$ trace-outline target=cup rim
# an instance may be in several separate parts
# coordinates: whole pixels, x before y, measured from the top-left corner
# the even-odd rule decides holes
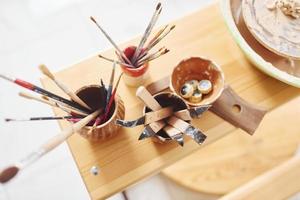
[[[139,67],[137,68],[132,68],[122,65],[121,66],[122,68],[133,72],[137,72],[146,68],[149,66],[149,62],[147,62],[145,63]]]
[[[104,123],[97,126],[95,127],[98,128],[102,128],[110,123],[114,119],[117,114],[117,110],[119,103],[119,98],[120,98],[118,94],[116,93],[114,101],[115,104],[115,108],[113,113],[109,119],[110,120],[108,120]],[[77,94],[85,89],[94,87],[99,88],[100,88],[100,86],[95,84],[91,84],[91,85],[82,86],[82,87],[77,90],[76,90],[75,94]],[[86,125],[86,126],[83,127],[87,129],[92,129],[92,126],[90,126]]]
[[[192,59],[199,59],[203,60],[208,61],[212,64],[213,68],[214,68],[219,72],[221,79],[222,89],[221,87],[218,93],[219,94],[216,94],[215,98],[210,101],[206,103],[193,103],[183,98],[182,99],[184,102],[191,106],[212,105],[210,104],[212,104],[220,97],[223,92],[225,88],[225,78],[224,73],[219,65],[212,60],[207,58],[203,56],[193,56],[182,60],[174,67],[170,77],[169,84],[169,86],[172,92],[173,92],[177,95],[180,96],[176,91],[173,86],[172,81],[173,74],[176,68],[184,62],[185,62]]]

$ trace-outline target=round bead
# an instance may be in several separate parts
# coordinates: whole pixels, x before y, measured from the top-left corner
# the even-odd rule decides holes
[[[195,90],[193,94],[189,99],[190,102],[195,103],[199,103],[202,99],[202,93],[200,91],[196,90]]]
[[[190,84],[185,84],[181,87],[180,91],[180,95],[184,98],[188,98],[191,97],[194,91],[194,89],[192,85]]]
[[[212,88],[212,83],[208,80],[201,80],[198,85],[198,90],[203,94],[209,94],[207,93],[211,92]]]
[[[196,90],[198,86],[199,82],[198,80],[190,80],[185,83],[187,84],[191,84],[193,86],[194,90]]]
[[[90,173],[96,176],[97,174],[98,176],[99,170],[97,166],[93,166],[90,170]]]

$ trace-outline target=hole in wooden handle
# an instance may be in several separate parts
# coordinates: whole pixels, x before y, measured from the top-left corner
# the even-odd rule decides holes
[[[241,106],[237,104],[234,104],[232,107],[232,111],[237,114],[239,114],[242,110]]]

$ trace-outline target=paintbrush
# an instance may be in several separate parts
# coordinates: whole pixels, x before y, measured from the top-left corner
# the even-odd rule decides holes
[[[138,60],[142,58],[147,54],[150,49],[149,46],[162,34],[169,25],[167,25],[165,26],[157,32],[153,38],[149,41],[144,50],[142,54],[140,54],[140,57],[139,55]]]
[[[40,65],[39,68],[41,72],[55,82],[58,87],[63,91],[74,101],[84,107],[90,110],[92,109],[83,101],[74,93],[64,84],[58,80],[50,70],[44,65]]]
[[[145,50],[146,48],[147,50],[147,47],[151,45],[153,42],[157,40],[157,38],[161,37],[160,36],[166,29],[169,25],[166,25],[156,33],[154,37],[150,40],[146,46]]]
[[[151,49],[157,44],[171,32],[176,26],[174,25],[172,26],[168,29],[168,30],[155,40],[151,43],[149,43],[149,44],[146,48],[147,52],[148,51]]]
[[[75,102],[73,102],[69,100],[52,93],[37,86],[23,80],[15,78],[11,78],[7,76],[0,74],[0,78],[2,78],[6,80],[14,83],[22,87],[35,92],[46,96],[52,99],[54,99],[65,104],[78,109],[87,114],[89,114],[89,110]]]
[[[120,65],[123,65],[130,68],[134,68],[135,67],[126,63],[115,60],[105,57],[101,55],[98,55],[98,57],[111,62],[115,62]]]
[[[161,3],[158,3],[151,19],[148,25],[140,42],[137,48],[136,49],[134,54],[131,60],[133,64],[137,61],[138,56],[139,56],[142,49],[150,34],[158,18],[159,14],[160,14],[162,9],[161,7]]]
[[[115,48],[117,52],[121,55],[122,55],[122,58],[126,60],[125,61],[129,64],[133,64],[131,62],[126,56],[120,49],[116,44],[106,32],[92,16],[90,18],[96,25],[105,36]]]
[[[107,103],[107,101],[108,103],[112,94],[112,87],[113,87],[115,72],[116,64],[114,61],[113,67],[110,78],[110,82],[108,87],[107,92],[106,105]]]
[[[112,89],[114,80],[115,72],[116,64],[114,61],[113,67],[110,78],[110,82],[107,90],[106,101],[105,99],[104,109],[106,112],[107,107],[107,103],[108,103],[112,94]],[[99,115],[96,119],[92,129],[95,129],[97,125],[101,122],[101,118]],[[103,84],[103,82],[101,78],[102,83],[100,84]]]
[[[155,59],[156,59],[161,56],[164,55],[170,51],[169,49],[164,49],[164,50],[155,55],[152,56],[146,59],[144,59],[140,61],[139,60],[138,66],[140,66],[146,63],[147,62],[149,62]]]
[[[155,56],[156,55],[160,53],[165,49],[167,48],[163,47],[161,48],[155,52],[146,56],[143,58],[138,60],[138,63],[144,62],[145,60],[149,60],[150,58]]]
[[[57,120],[72,119],[82,119],[82,117],[80,118],[81,117],[67,116],[64,116],[60,117],[34,117],[21,119],[5,118],[5,122],[16,122],[31,121],[38,121],[53,120]]]
[[[34,100],[42,103],[50,105],[50,106],[59,108],[64,111],[71,115],[75,115],[77,114],[85,116],[88,114],[82,112],[79,110],[67,107],[65,107],[56,102],[50,100],[48,97],[44,96],[40,97],[29,94],[24,92],[20,92],[19,95],[20,96],[26,98],[30,100]]]
[[[17,175],[19,171],[23,169],[29,165],[33,163],[46,154],[55,148],[67,139],[75,132],[79,130],[85,126],[100,113],[100,110],[98,110],[89,115],[78,122],[67,128],[60,133],[49,140],[39,148],[34,151],[21,160],[17,163],[9,167],[8,167],[1,172],[0,173],[0,183],[4,183],[7,182]]]
[[[106,120],[111,109],[112,104],[115,98],[116,92],[120,81],[123,74],[123,71],[119,76],[116,84],[110,98],[108,103],[106,107],[105,113],[102,119],[101,118],[101,122],[105,122],[105,120]]]

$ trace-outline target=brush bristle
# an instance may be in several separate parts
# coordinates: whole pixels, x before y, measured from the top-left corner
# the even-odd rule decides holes
[[[13,120],[13,119],[6,118],[5,120],[4,118],[5,122],[9,122]]]
[[[160,9],[161,5],[161,3],[160,1],[157,5],[156,10]]]
[[[15,166],[10,166],[12,167],[9,167],[3,170],[0,174],[0,183],[5,183],[12,179],[12,178],[16,176],[19,171],[19,168]]]
[[[176,26],[177,25],[173,25],[170,29],[171,30],[175,28]]]
[[[95,19],[91,16],[90,15],[90,19],[95,23],[97,23]]]
[[[42,73],[47,76],[51,79],[55,79],[55,77],[54,76],[46,66],[42,64],[43,65],[39,65],[39,68]]]

